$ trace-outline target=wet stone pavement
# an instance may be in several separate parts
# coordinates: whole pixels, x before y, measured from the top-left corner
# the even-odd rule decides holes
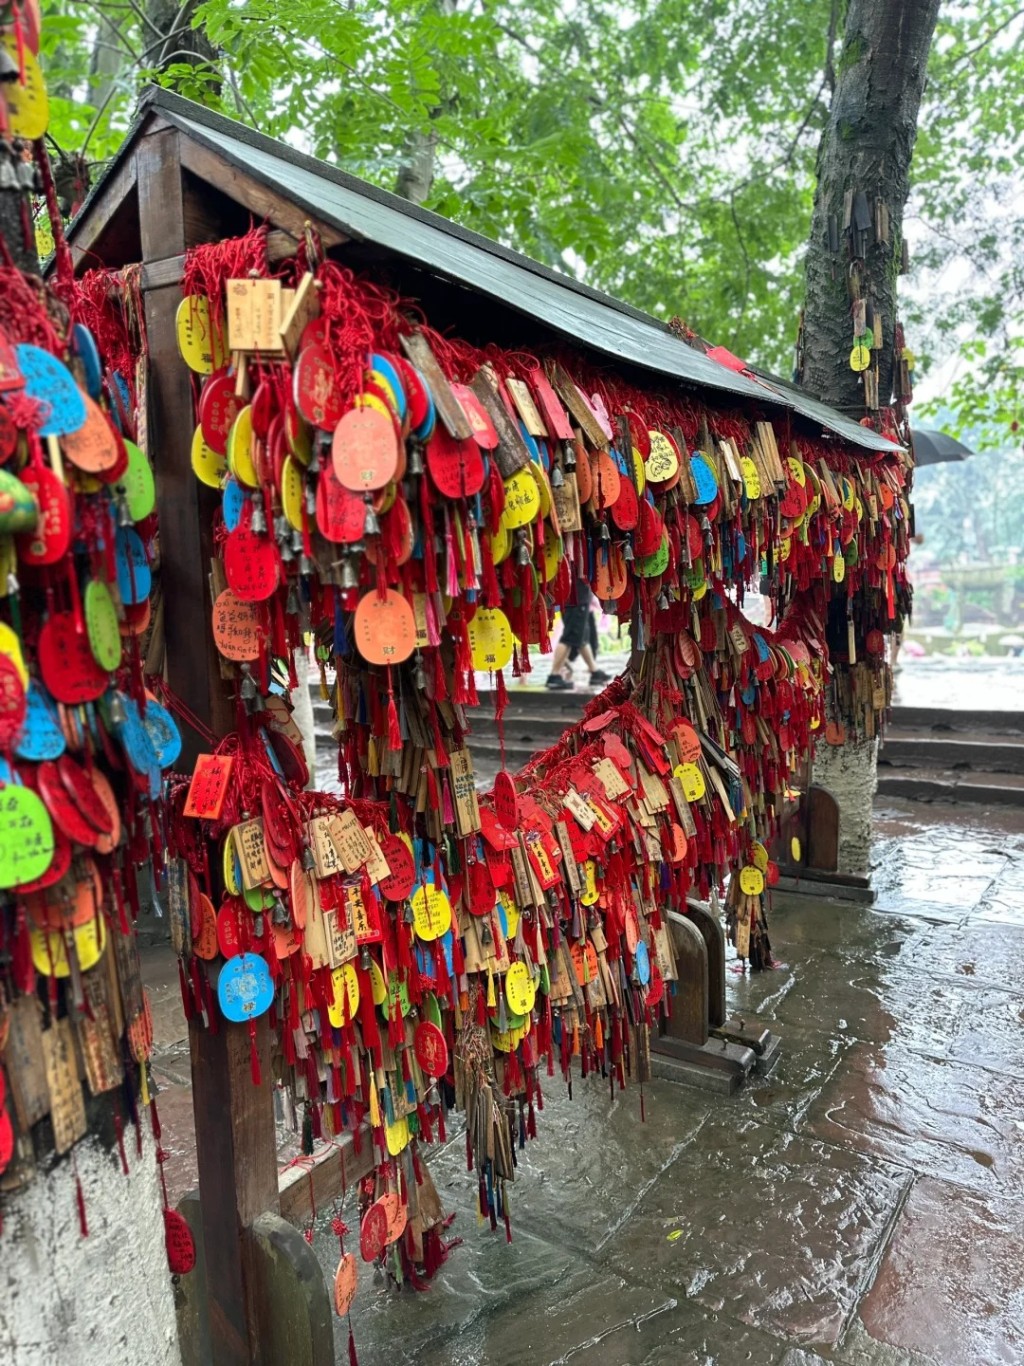
[[[361,1366],[507,1366],[574,1361],[579,1366],[650,1366],[681,1362],[725,1366],[811,1366],[824,1360],[854,1366],[977,1366],[1024,1361],[1024,832],[1018,813],[891,804],[878,811],[874,909],[800,899],[776,903],[771,925],[773,946],[784,967],[753,977],[729,971],[730,1005],[764,1020],[784,1041],[776,1072],[729,1099],[661,1081],[645,1087],[646,1123],[640,1124],[638,1088],[610,1102],[605,1084],[576,1082],[571,1102],[558,1078],[547,1079],[537,1139],[526,1145],[512,1191],[513,1242],[477,1223],[461,1131],[429,1161],[433,1177],[463,1239],[427,1293],[397,1292],[363,1265],[352,1318]],[[314,1243],[329,1276],[338,1256],[328,1211],[321,1211]],[[338,1323],[338,1358],[345,1359],[347,1333]]]

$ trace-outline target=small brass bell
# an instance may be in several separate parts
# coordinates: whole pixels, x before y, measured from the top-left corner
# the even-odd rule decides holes
[[[252,500],[252,513],[250,526],[253,533],[257,535],[262,535],[266,533],[267,529],[267,524],[264,510],[261,498],[257,495],[253,495]]]
[[[563,487],[564,483],[564,477],[561,466],[555,462],[551,470],[550,481],[552,489],[559,489]]]
[[[577,466],[576,456],[574,446],[570,443],[566,443],[563,447],[563,464],[565,473],[575,473]]]
[[[128,528],[134,525],[133,520],[125,495],[123,493],[117,498],[118,520],[118,526],[121,528]]]
[[[417,443],[413,443],[410,447],[407,465],[407,474],[415,476],[421,476],[424,472],[423,451],[421,446]]]
[[[240,696],[243,701],[248,704],[252,702],[258,694],[258,688],[253,678],[249,664],[243,663],[241,667],[242,679],[240,685]]]
[[[359,583],[359,577],[355,564],[351,556],[346,556],[341,560],[340,587],[344,590],[349,590],[357,588]]]
[[[611,534],[607,522],[602,521],[600,527],[599,538],[603,545],[609,543],[611,539]]]
[[[421,691],[426,688],[427,682],[427,676],[424,667],[422,654],[417,650],[414,660],[413,681],[416,688]]]
[[[296,581],[294,579],[290,584],[286,601],[286,614],[293,616],[298,616],[301,611],[301,601]]]
[[[518,537],[516,546],[515,555],[515,561],[517,565],[522,566],[529,565],[531,561],[530,550],[524,535]]]
[[[626,540],[623,550],[623,558],[626,563],[632,563],[635,558],[633,547],[631,540]]]
[[[380,530],[379,521],[371,500],[367,497],[363,532],[364,536],[375,536],[379,534]]]
[[[301,856],[301,865],[304,871],[310,872],[315,870],[315,860],[312,852],[308,844],[303,846]]]

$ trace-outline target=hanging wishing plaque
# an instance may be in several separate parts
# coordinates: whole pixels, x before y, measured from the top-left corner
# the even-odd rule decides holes
[[[152,585],[152,574],[144,545],[138,533],[132,527],[118,527],[115,539],[115,562],[119,595],[125,604],[137,605],[150,595]]]
[[[354,624],[355,643],[360,654],[367,662],[375,664],[398,664],[411,656],[416,644],[416,625],[412,606],[400,592],[389,589],[383,599],[375,589],[366,594],[360,601],[356,610]]]
[[[107,675],[94,658],[86,630],[79,630],[73,612],[55,612],[45,622],[39,637],[38,658],[42,679],[51,695],[59,701],[73,706],[95,700],[103,694],[107,686]]]
[[[394,422],[369,406],[351,410],[342,417],[335,428],[332,445],[332,457],[334,470],[343,487],[356,492],[374,491],[382,488],[394,478],[398,463],[398,443]]]
[[[179,352],[188,367],[196,373],[209,375],[226,364],[227,352],[223,330],[213,325],[209,300],[202,295],[193,295],[182,300],[176,312],[175,325]]]
[[[73,526],[72,500],[67,488],[53,471],[42,465],[30,465],[21,472],[21,481],[38,503],[39,513],[35,529],[17,538],[19,559],[24,563],[35,565],[52,565],[62,559],[69,548]]]
[[[274,992],[273,983],[265,960],[257,954],[243,953],[227,961],[220,971],[217,986],[218,1003],[225,1018],[236,1023],[254,1019],[267,1011],[272,1003]]]
[[[40,436],[63,436],[77,431],[86,421],[85,398],[67,367],[50,353],[35,345],[23,343],[16,346],[17,363],[25,382],[25,394],[40,404],[46,416],[39,430]]]

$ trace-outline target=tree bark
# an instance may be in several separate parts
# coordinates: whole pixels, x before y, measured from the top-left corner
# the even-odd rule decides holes
[[[0,190],[0,236],[3,240],[14,264],[21,272],[39,274],[39,263],[33,234],[26,245],[22,206],[25,199],[23,190]],[[5,255],[0,263],[6,262]]]
[[[865,405],[860,375],[850,368],[850,354],[853,343],[850,283],[850,259],[859,260],[860,296],[866,298],[882,324],[878,395],[880,407],[889,406],[893,387],[893,359],[897,276],[900,268],[903,216],[909,192],[909,174],[928,59],[940,0],[849,0],[834,97],[818,153],[816,196],[806,266],[803,386],[837,408],[862,414]],[[870,228],[859,251],[855,232],[844,231],[849,197],[863,191],[873,216],[877,200],[889,210],[889,241],[878,240]],[[839,251],[830,249],[829,219],[839,234]]]

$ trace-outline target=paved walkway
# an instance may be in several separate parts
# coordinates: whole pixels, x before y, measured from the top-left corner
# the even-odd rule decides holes
[[[776,906],[771,925],[773,947],[786,966],[753,978],[730,972],[731,1005],[761,1016],[784,1040],[777,1072],[730,1100],[662,1082],[645,1087],[647,1123],[640,1125],[637,1089],[610,1105],[605,1087],[577,1083],[571,1103],[551,1078],[537,1140],[527,1145],[512,1195],[513,1244],[477,1225],[460,1135],[429,1162],[443,1200],[458,1214],[452,1230],[465,1238],[427,1294],[397,1294],[363,1267],[353,1319],[361,1366],[577,1363],[610,1366],[698,1363],[807,1366],[819,1363],[978,1366],[1024,1360],[1024,1080],[1024,835],[1017,814],[892,805],[878,811],[874,909],[798,901]],[[161,1106],[176,1157],[175,1182],[188,1181],[187,1088],[172,1085]],[[330,1273],[338,1251],[324,1210],[314,1242]],[[157,1071],[182,1080],[180,1045],[163,1043]],[[157,955],[150,966],[155,981],[168,974]]]

